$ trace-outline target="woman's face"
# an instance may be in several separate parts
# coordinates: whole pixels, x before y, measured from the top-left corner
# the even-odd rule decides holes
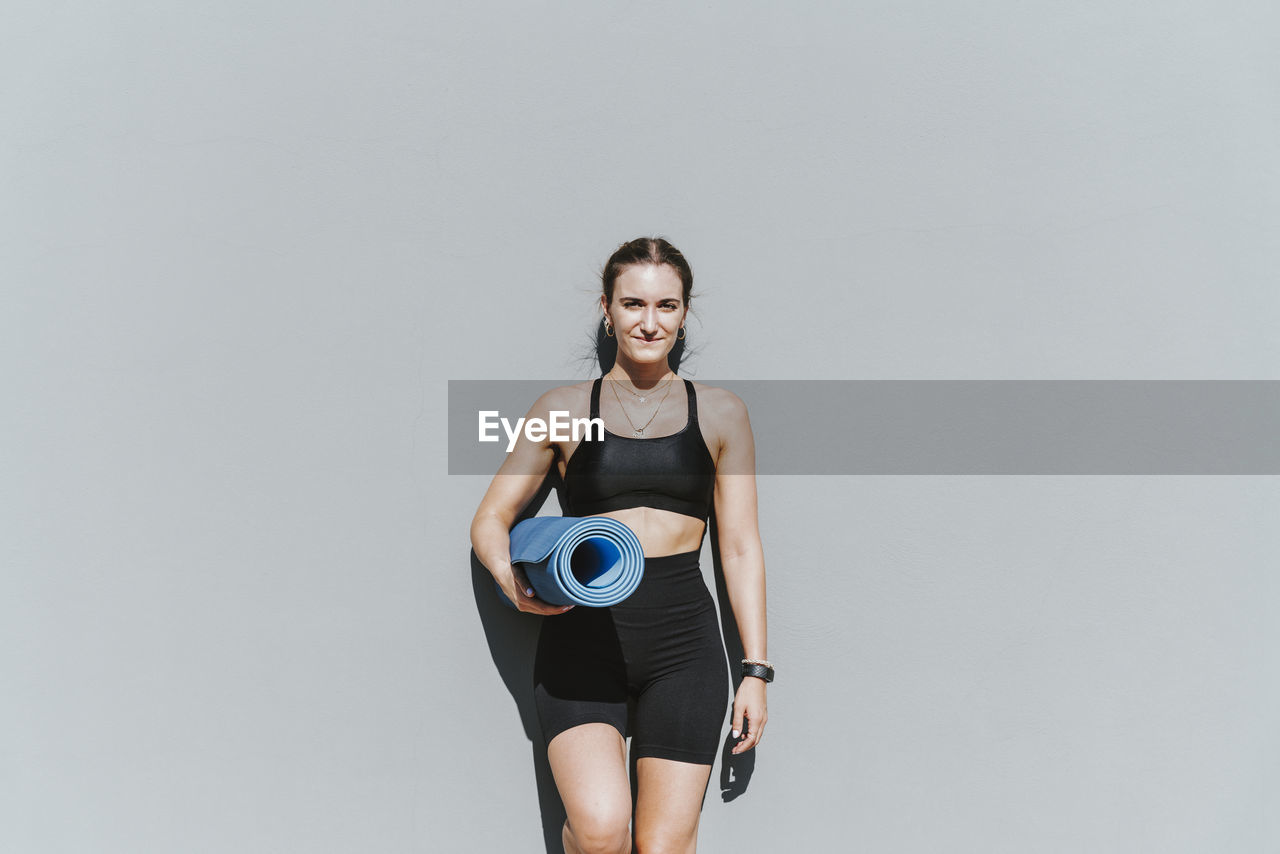
[[[669,265],[638,264],[625,267],[616,279],[612,302],[606,305],[602,294],[601,303],[614,328],[619,354],[636,363],[664,362],[673,347],[688,310],[683,300],[683,285],[677,272]]]

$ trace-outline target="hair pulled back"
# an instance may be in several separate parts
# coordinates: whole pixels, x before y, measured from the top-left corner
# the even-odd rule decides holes
[[[667,265],[674,269],[681,281],[683,302],[687,307],[692,299],[693,275],[691,267],[682,252],[662,237],[640,237],[621,244],[606,262],[601,272],[602,292],[607,303],[611,303],[617,279],[626,268],[639,264]],[[603,317],[597,329],[596,343],[597,360],[603,373],[607,373],[612,367],[616,359],[617,349],[616,339],[606,334],[606,326]],[[671,370],[676,372],[686,349],[687,335],[676,342],[668,357],[668,363]]]

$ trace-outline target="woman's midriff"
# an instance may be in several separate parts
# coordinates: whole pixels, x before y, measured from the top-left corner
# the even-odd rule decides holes
[[[627,525],[638,537],[645,557],[657,557],[700,551],[706,526],[705,522],[683,514],[647,507],[637,507],[597,514],[615,519]]]

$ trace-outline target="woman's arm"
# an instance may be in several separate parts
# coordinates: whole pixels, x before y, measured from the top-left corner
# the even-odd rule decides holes
[[[755,474],[754,441],[745,404],[730,392],[718,390],[714,410],[721,440],[715,487],[715,509],[719,538],[719,550],[728,595],[746,658],[767,660],[767,625],[764,557],[759,531]],[[736,737],[746,730],[747,734],[732,750],[736,754],[754,748],[759,742],[767,719],[766,684],[761,678],[748,676],[742,679],[734,701],[732,728]]]
[[[539,442],[530,441],[522,432],[492,481],[475,514],[470,530],[472,546],[481,563],[488,569],[511,602],[521,611],[543,615],[560,614],[574,607],[550,605],[537,598],[523,573],[511,563],[509,532],[517,516],[537,492],[555,459],[556,450],[549,438]],[[533,405],[526,417],[548,419],[551,408],[566,410],[559,388],[545,394]]]

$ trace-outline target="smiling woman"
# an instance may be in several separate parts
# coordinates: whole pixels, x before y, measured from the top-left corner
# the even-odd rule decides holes
[[[617,356],[605,375],[591,382],[551,389],[536,402],[525,419],[548,421],[554,412],[601,421],[604,434],[597,440],[541,432],[520,434],[476,512],[470,533],[476,554],[519,610],[548,616],[541,629],[535,664],[535,701],[552,771],[568,815],[562,836],[566,852],[680,851],[694,851],[702,800],[722,735],[729,678],[714,604],[697,562],[713,506],[727,591],[746,656],[730,722],[735,754],[757,746],[767,719],[766,684],[774,674],[767,660],[764,563],[758,528],[753,439],[745,405],[730,392],[684,380],[676,374],[692,288],[693,273],[682,253],[662,238],[640,238],[619,246],[601,271],[604,336],[617,340]],[[610,516],[634,530],[644,551],[644,578],[629,599],[608,608],[557,606],[539,600],[510,555],[510,527],[554,464],[563,478],[566,516]],[[626,765],[626,736],[637,764],[633,839],[631,786]]]

